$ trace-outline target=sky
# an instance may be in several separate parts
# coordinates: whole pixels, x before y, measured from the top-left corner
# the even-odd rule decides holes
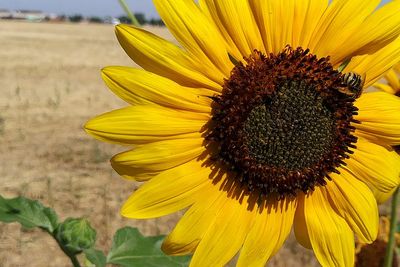
[[[53,13],[70,15],[75,14],[81,14],[87,16],[116,16],[123,15],[124,13],[117,0],[0,0],[0,8],[13,9],[31,9],[40,10],[49,13]],[[135,12],[145,13],[147,18],[159,18],[151,0],[126,0],[131,9]],[[383,0],[382,3],[388,2],[391,0]]]
[[[17,9],[29,9],[40,10],[49,13],[64,14],[68,15],[77,14],[81,14],[87,16],[116,16],[123,15],[124,12],[120,5],[118,0],[0,0],[0,9],[2,8],[14,10]],[[131,9],[135,12],[145,13],[147,18],[158,18],[158,15],[151,0],[125,0]]]

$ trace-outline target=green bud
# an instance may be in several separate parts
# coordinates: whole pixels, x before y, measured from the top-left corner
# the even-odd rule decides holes
[[[59,241],[69,250],[73,253],[79,253],[86,249],[92,248],[94,246],[96,239],[96,231],[91,227],[89,222],[85,219],[81,218],[68,218],[62,223],[58,227],[56,236]]]

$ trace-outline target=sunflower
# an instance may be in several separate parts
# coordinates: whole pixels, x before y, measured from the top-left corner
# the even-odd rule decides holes
[[[322,266],[354,266],[354,234],[361,242],[370,243],[376,238],[378,229],[378,210],[374,194],[388,194],[399,185],[400,157],[389,147],[400,144],[400,99],[385,92],[364,93],[358,98],[360,78],[365,76],[364,88],[372,85],[400,59],[400,0],[378,8],[380,1],[348,0],[322,1],[201,0],[197,3],[191,0],[154,0],[155,6],[166,25],[180,44],[176,45],[142,29],[123,25],[116,26],[116,36],[126,52],[142,69],[123,67],[105,67],[101,74],[110,89],[131,106],[100,115],[84,125],[87,132],[100,140],[131,146],[130,150],[114,156],[111,161],[113,168],[125,178],[145,182],[124,204],[121,214],[129,218],[142,219],[162,216],[185,209],[185,213],[161,246],[165,252],[174,255],[193,254],[190,266],[223,266],[240,251],[236,266],[262,266],[278,251],[293,228],[298,242],[305,247],[312,249]]]

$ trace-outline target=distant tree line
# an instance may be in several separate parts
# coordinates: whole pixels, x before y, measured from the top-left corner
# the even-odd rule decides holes
[[[159,26],[164,26],[164,22],[160,19],[156,19],[152,18],[153,19],[148,20],[143,13],[136,13],[134,14],[138,21],[141,25],[146,25],[146,24],[150,25]],[[131,23],[131,19],[129,17],[125,16],[121,16],[117,18],[123,23],[129,24]]]
[[[68,16],[63,15],[59,17],[62,20],[67,20],[74,23],[78,23],[84,21],[84,20],[88,21],[92,23],[108,23],[110,22],[110,18],[105,18],[97,16],[95,16],[85,17],[79,14],[76,14]],[[147,19],[144,13],[136,13],[134,14],[138,21],[141,25],[145,25],[164,26],[163,20],[159,19]],[[130,18],[124,15],[122,16],[117,17],[120,22],[123,23],[130,24],[131,22]]]
[[[83,16],[78,14],[73,14],[75,15],[68,16],[68,20],[72,22],[81,22],[84,18]]]

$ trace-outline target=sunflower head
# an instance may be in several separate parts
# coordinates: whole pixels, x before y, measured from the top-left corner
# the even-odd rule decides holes
[[[227,0],[153,0],[163,20],[180,45],[176,45],[142,29],[120,25],[116,29],[118,39],[127,54],[145,70],[123,67],[109,67],[103,70],[103,77],[108,86],[131,106],[98,116],[86,124],[86,130],[99,139],[132,146],[131,150],[115,155],[111,164],[117,172],[127,178],[145,182],[124,204],[121,212],[125,217],[140,219],[158,217],[185,209],[185,214],[163,243],[163,250],[172,255],[194,254],[190,266],[223,266],[239,252],[237,266],[263,266],[278,251],[293,228],[300,245],[313,250],[322,266],[354,266],[354,233],[362,242],[371,243],[377,237],[378,221],[377,200],[385,201],[399,184],[400,156],[390,148],[400,144],[400,98],[381,92],[366,93],[348,86],[371,86],[400,59],[400,1],[394,1],[378,9],[379,0],[294,1]],[[358,77],[367,77],[362,84]]]
[[[256,50],[248,57],[234,67],[229,78],[225,80],[221,95],[214,97],[212,120],[206,139],[215,143],[214,147],[217,147],[214,158],[236,173],[233,178],[239,194],[243,191],[254,193],[264,197],[275,194],[280,198],[287,196],[296,196],[299,191],[307,193],[317,185],[325,185],[330,172],[339,172],[335,169],[343,164],[357,139],[353,134],[355,127],[350,124],[357,121],[352,117],[357,114],[357,109],[353,104],[355,99],[341,92],[348,86],[343,82],[343,74],[334,69],[327,58],[320,59],[301,48],[294,49],[287,47],[277,55],[271,54],[267,56]]]

